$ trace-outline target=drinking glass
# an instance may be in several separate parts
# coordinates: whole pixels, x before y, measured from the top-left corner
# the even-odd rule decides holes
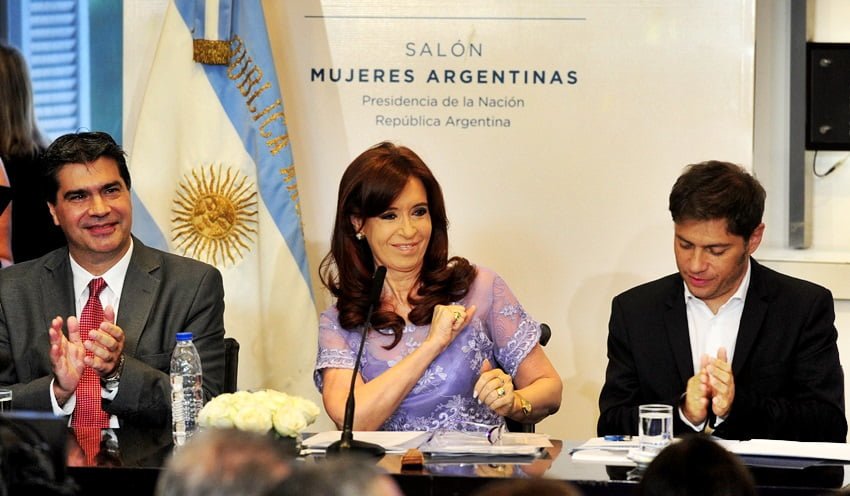
[[[672,442],[673,432],[673,419],[672,406],[661,404],[648,404],[639,406],[639,444],[640,450],[646,454],[655,455]]]
[[[0,413],[7,413],[11,411],[12,407],[12,390],[3,388],[0,388]]]

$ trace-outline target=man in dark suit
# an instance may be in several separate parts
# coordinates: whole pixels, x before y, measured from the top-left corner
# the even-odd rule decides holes
[[[839,360],[832,294],[823,287],[769,270],[751,258],[762,240],[764,225],[762,221],[765,193],[758,181],[737,165],[713,161],[689,166],[671,190],[669,206],[674,222],[674,252],[679,272],[626,291],[614,298],[609,326],[607,371],[599,402],[598,434],[637,434],[639,404],[660,403],[674,406],[674,434],[706,430],[726,439],[768,438],[807,441],[845,442],[847,427],[844,411],[843,374]]]
[[[14,409],[46,410],[71,417],[71,425],[88,427],[88,417],[97,417],[101,427],[115,427],[124,422],[166,424],[170,416],[170,358],[177,332],[191,331],[202,361],[205,398],[219,394],[223,381],[224,356],[223,285],[220,271],[204,263],[152,249],[131,236],[132,210],[129,173],[122,149],[106,133],[90,132],[59,136],[44,155],[47,176],[44,193],[55,223],[62,228],[69,244],[38,259],[15,265],[0,272],[0,385],[12,387]],[[93,321],[87,330],[85,321]],[[95,290],[94,280],[101,280]]]

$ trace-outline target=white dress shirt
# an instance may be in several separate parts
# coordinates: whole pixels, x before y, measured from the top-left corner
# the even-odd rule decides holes
[[[701,357],[706,354],[711,358],[716,358],[721,347],[726,348],[728,363],[732,363],[740,324],[750,280],[751,266],[748,260],[748,266],[740,285],[735,292],[718,310],[716,314],[712,312],[706,303],[692,294],[685,283],[683,282],[692,359],[695,374],[699,372],[701,363]],[[691,424],[685,416],[680,406],[679,411],[680,418],[688,425],[697,430],[703,430],[704,422],[699,425]],[[718,418],[714,426],[719,425],[724,419]]]
[[[120,298],[133,250],[132,237],[128,251],[119,261],[103,274],[99,276],[92,275],[76,262],[73,257],[69,256],[72,270],[76,315],[80,316],[89,296],[89,284],[92,279],[102,277],[107,285],[100,293],[99,298],[103,308],[110,305],[114,308],[116,322],[119,309]],[[51,381],[50,393],[53,413],[60,416],[70,416],[73,412],[76,402],[76,393],[72,394],[63,406],[59,406],[53,391],[53,381]],[[102,398],[109,400],[114,399],[118,391],[118,387],[111,389],[101,387]],[[112,428],[119,427],[118,418],[111,414],[108,425]]]

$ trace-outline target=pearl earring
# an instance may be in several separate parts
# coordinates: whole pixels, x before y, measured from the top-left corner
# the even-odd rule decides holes
[[[362,241],[365,237],[365,236],[362,232],[358,232],[355,234],[355,238],[360,241]]]

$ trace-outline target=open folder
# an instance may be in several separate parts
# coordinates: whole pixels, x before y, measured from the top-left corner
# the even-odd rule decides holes
[[[547,435],[543,434],[512,432],[505,432],[498,443],[492,444],[484,434],[458,431],[442,431],[434,434],[427,442],[420,446],[420,451],[427,456],[465,456],[469,455],[484,456],[497,456],[501,457],[512,456],[532,457],[538,455],[545,449],[553,446]]]

